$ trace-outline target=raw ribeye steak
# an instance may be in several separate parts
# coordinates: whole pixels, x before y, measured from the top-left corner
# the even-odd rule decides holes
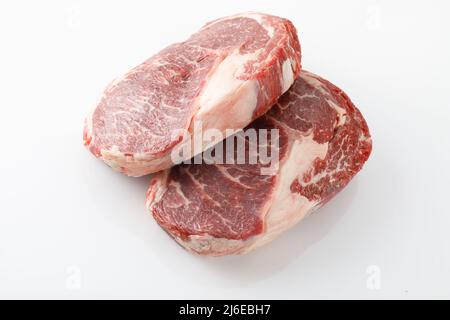
[[[205,255],[220,255],[245,253],[268,242],[324,204],[343,188],[361,168],[371,153],[372,141],[365,120],[344,92],[329,82],[304,70],[289,91],[282,96],[274,107],[266,114],[248,126],[254,128],[279,129],[279,166],[273,175],[261,175],[261,164],[200,164],[182,164],[156,174],[152,180],[147,195],[147,206],[156,220],[177,242],[190,251]]]
[[[171,45],[132,70],[123,77],[112,82],[106,89],[96,109],[86,121],[84,132],[84,142],[91,152],[116,170],[131,176],[140,176],[171,167],[173,163],[171,153],[177,145],[187,143],[192,136],[195,123],[199,123],[203,131],[213,128],[225,133],[225,129],[241,129],[266,112],[291,85],[300,72],[300,46],[295,28],[290,21],[274,16],[256,13],[246,13],[220,19],[210,22],[184,42]],[[185,155],[181,160],[188,159],[206,149],[209,145],[206,141],[200,147]]]

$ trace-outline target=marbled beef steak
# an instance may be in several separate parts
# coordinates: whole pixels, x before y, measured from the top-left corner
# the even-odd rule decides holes
[[[84,142],[90,151],[114,169],[131,176],[140,176],[171,167],[173,163],[171,153],[174,147],[185,142],[193,132],[194,123],[201,123],[203,130],[214,128],[223,132],[227,129],[241,129],[266,112],[291,85],[300,72],[300,46],[295,28],[289,20],[273,16],[257,13],[245,13],[220,19],[210,22],[184,42],[174,44],[166,48],[109,85],[92,115],[87,118],[84,133]],[[182,158],[188,159],[195,155],[196,150]],[[200,147],[199,154],[208,147],[207,143]],[[187,136],[180,131],[188,132]]]
[[[260,164],[223,164],[179,165],[156,174],[152,180],[147,195],[147,206],[158,223],[180,244],[188,250],[204,255],[221,255],[245,253],[266,243],[323,205],[347,185],[352,178],[361,168],[371,153],[372,143],[368,128],[361,114],[344,92],[329,82],[314,74],[303,71],[288,92],[284,94],[270,111],[249,126],[256,128],[279,129],[279,165],[274,175],[261,175]]]

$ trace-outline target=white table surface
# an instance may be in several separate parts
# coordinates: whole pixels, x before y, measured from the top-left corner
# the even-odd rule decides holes
[[[0,3],[0,130],[1,137],[0,220],[0,298],[247,298],[251,299],[344,298],[450,298],[450,173],[450,61],[448,1],[262,1],[113,1],[66,1],[12,1]],[[82,144],[83,120],[108,82],[171,43],[185,39],[205,22],[222,16],[249,10],[265,12],[290,18],[298,28],[302,46],[304,68],[323,76],[346,91],[365,116],[373,136],[373,154],[363,170],[344,191],[324,208],[265,247],[245,256],[218,258],[197,257],[185,252],[158,227],[146,210],[144,200],[149,178],[132,179],[115,173],[85,150]]]

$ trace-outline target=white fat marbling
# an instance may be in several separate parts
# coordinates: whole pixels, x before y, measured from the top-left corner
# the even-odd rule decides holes
[[[217,106],[226,103],[233,107],[232,100],[239,100],[240,105],[241,109],[239,116],[246,116],[247,120],[252,118],[247,115],[252,114],[256,106],[258,92],[253,81],[243,80],[238,79],[239,74],[243,72],[244,65],[249,61],[257,59],[259,52],[243,55],[236,50],[225,58],[216,68],[208,80],[199,100],[200,106],[199,113],[204,113],[213,109]],[[240,96],[236,97],[236,92],[241,92]],[[245,92],[241,91],[245,88]]]
[[[279,179],[272,204],[266,215],[265,222],[265,230],[264,235],[256,242],[254,247],[258,247],[273,240],[276,236],[295,224],[301,220],[311,212],[317,204],[296,193],[292,193],[290,189],[291,184],[297,178],[301,178],[311,168],[313,163],[316,158],[322,159],[326,156],[328,148],[328,144],[319,144],[312,139],[312,134],[299,140],[293,141],[290,149],[288,158],[281,165]]]
[[[282,93],[284,93],[290,88],[294,81],[294,75],[293,68],[292,64],[295,63],[290,59],[288,59],[283,62],[282,69]]]

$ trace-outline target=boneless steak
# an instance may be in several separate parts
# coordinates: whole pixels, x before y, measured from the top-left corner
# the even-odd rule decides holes
[[[214,128],[223,132],[227,129],[241,129],[268,110],[291,85],[300,72],[300,46],[295,28],[290,21],[274,16],[256,13],[245,13],[216,20],[207,24],[185,42],[174,44],[166,48],[109,85],[92,115],[87,118],[84,133],[84,142],[91,152],[116,170],[131,176],[140,176],[161,170],[172,166],[171,152],[175,146],[186,142],[192,133],[194,123],[201,123],[203,130]],[[209,147],[206,142],[199,150],[193,150],[182,159],[188,159]]]
[[[147,195],[147,205],[156,220],[177,242],[190,251],[205,255],[220,255],[245,253],[268,242],[324,204],[340,191],[361,168],[371,153],[372,143],[366,122],[345,93],[329,82],[309,72],[303,71],[289,91],[285,93],[270,111],[249,126],[255,128],[279,129],[279,166],[274,175],[261,175],[260,164],[180,165],[156,174],[152,180]]]

